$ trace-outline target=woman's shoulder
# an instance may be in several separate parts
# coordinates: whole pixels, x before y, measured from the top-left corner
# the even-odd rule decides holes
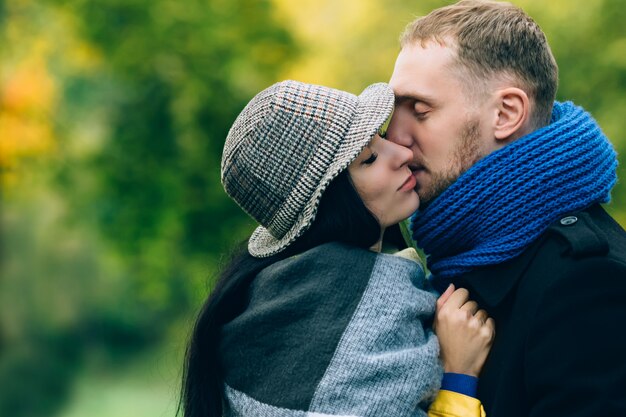
[[[341,263],[355,259],[361,260],[370,259],[375,259],[377,255],[376,253],[369,250],[341,242],[329,242],[314,247],[297,255],[292,256],[290,259],[296,260],[301,259],[313,259],[322,262],[327,259],[338,261]]]
[[[340,242],[330,242],[315,247],[269,266],[260,274],[262,279],[271,276],[273,280],[277,276],[283,275],[292,279],[306,280],[312,275],[316,275],[316,280],[321,286],[325,282],[333,287],[335,280],[349,279],[366,283],[373,274],[391,275],[391,279],[405,279],[409,277],[419,286],[423,285],[424,275],[424,270],[417,255],[413,256],[405,251],[394,254],[379,253]]]
[[[423,270],[422,263],[416,251],[412,248],[408,248],[390,253],[381,253],[340,242],[329,242],[310,249],[300,254],[291,257],[283,261],[285,263],[300,263],[313,262],[317,264],[333,267],[343,268],[346,264],[350,264],[364,262],[374,263],[375,262],[391,264],[403,264]]]
[[[305,297],[312,302],[319,302],[330,298],[353,299],[363,294],[369,288],[370,293],[375,287],[380,291],[388,293],[401,288],[403,293],[411,293],[418,290],[428,289],[428,284],[423,269],[419,263],[405,257],[376,252],[337,242],[332,242],[321,245],[271,265],[259,273],[253,282],[251,287],[253,298],[268,299],[280,295],[290,297]]]
[[[255,285],[261,285],[265,282],[269,285],[276,285],[282,288],[303,286],[310,290],[315,287],[317,293],[323,289],[336,290],[343,287],[348,292],[355,291],[357,287],[361,288],[366,285],[378,259],[377,254],[368,250],[338,242],[330,242],[315,247],[299,254],[287,258],[269,266],[259,273],[255,281]]]

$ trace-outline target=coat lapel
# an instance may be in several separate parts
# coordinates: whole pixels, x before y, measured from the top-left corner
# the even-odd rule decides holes
[[[453,282],[455,286],[466,288],[470,291],[471,297],[477,301],[481,307],[494,307],[498,306],[515,285],[527,269],[544,239],[544,236],[535,242],[517,257],[500,264],[483,267],[472,271],[468,273],[455,278]]]

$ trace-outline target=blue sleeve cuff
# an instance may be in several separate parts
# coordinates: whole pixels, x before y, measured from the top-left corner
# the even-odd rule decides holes
[[[455,392],[476,398],[477,388],[478,382],[478,378],[470,375],[453,373],[444,373],[442,381],[441,389]]]

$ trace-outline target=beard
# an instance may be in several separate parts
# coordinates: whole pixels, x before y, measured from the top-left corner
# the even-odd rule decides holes
[[[478,119],[472,119],[461,129],[459,144],[455,150],[450,164],[447,169],[431,173],[431,182],[428,186],[421,188],[417,191],[422,205],[420,209],[424,208],[451,185],[483,156],[480,150],[480,124]]]

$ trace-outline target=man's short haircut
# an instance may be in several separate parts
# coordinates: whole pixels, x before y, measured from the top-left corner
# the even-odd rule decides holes
[[[486,93],[488,83],[493,80],[506,80],[527,93],[535,105],[531,115],[531,122],[536,129],[549,123],[558,83],[558,68],[544,34],[536,22],[521,9],[509,3],[480,0],[464,0],[455,4],[437,9],[426,16],[417,19],[408,25],[401,37],[401,47],[417,43],[423,46],[431,40],[456,49],[456,70],[460,70],[468,93]]]

